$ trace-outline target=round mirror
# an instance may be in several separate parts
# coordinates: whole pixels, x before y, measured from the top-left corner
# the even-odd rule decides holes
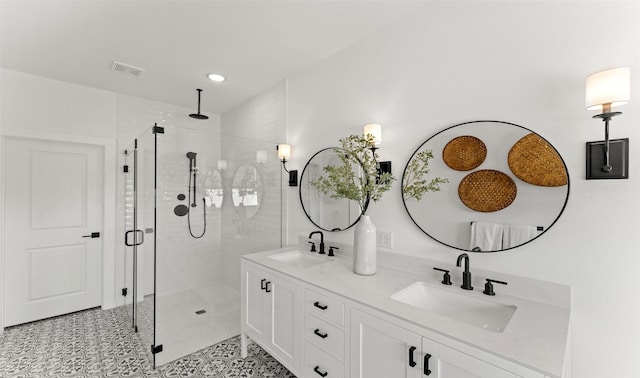
[[[238,168],[233,176],[232,187],[232,201],[236,212],[241,218],[246,219],[254,217],[257,213],[262,202],[262,181],[258,172],[254,166],[244,165]]]
[[[460,250],[483,252],[503,251],[523,245],[540,236],[554,224],[563,212],[569,197],[569,175],[563,159],[552,145],[537,133],[519,125],[498,121],[473,121],[449,127],[426,140],[412,155],[404,171],[402,182],[402,193],[404,205],[413,222],[425,233],[438,242]],[[439,184],[440,191],[419,190],[434,180],[448,181]],[[433,154],[425,170],[417,168],[429,152]]]
[[[347,152],[340,148],[332,147],[321,150],[311,157],[305,166],[301,175],[299,188],[300,200],[304,211],[310,221],[319,228],[326,231],[339,231],[347,229],[356,224],[361,214],[358,204],[354,201],[343,199],[334,199],[317,190],[311,183],[326,174],[323,168],[329,165],[337,166],[342,164],[338,154],[343,154]]]

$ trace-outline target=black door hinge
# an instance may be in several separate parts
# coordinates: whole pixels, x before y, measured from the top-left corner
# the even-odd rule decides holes
[[[162,352],[163,350],[163,345],[161,344],[156,346],[152,345],[151,348],[151,350],[152,354],[156,354]]]
[[[128,291],[128,289],[126,288],[122,288],[121,293],[122,291],[122,296],[125,296],[126,298]]]
[[[153,128],[153,133],[156,134],[164,134],[164,127],[157,126],[157,123],[156,123]]]
[[[124,173],[128,173],[129,172],[129,168],[128,165],[124,165],[123,167],[123,171]]]

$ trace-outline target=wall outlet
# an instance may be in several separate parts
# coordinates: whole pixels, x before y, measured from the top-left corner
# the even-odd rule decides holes
[[[376,236],[377,247],[384,248],[392,249],[393,247],[393,236],[392,232],[381,231],[377,231]]]

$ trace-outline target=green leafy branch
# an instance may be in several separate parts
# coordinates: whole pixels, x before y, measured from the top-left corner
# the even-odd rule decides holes
[[[449,179],[436,177],[429,182],[423,177],[429,173],[428,164],[429,164],[429,160],[435,158],[431,150],[423,150],[416,155],[410,162],[407,167],[403,180],[403,196],[405,200],[412,198],[414,198],[418,201],[420,201],[424,194],[431,191],[440,191],[440,185],[449,182]]]
[[[341,165],[328,165],[323,168],[326,175],[310,182],[317,190],[334,199],[347,199],[355,201],[359,206],[364,215],[370,199],[377,203],[384,193],[390,190],[392,183],[395,179],[391,173],[378,174],[378,154],[370,149],[374,142],[374,137],[370,134],[366,136],[354,135],[339,139],[340,144],[345,153],[338,153]]]

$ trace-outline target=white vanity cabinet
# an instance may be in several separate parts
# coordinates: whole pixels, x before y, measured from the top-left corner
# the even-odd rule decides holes
[[[272,271],[242,262],[242,297],[241,326],[243,333],[249,336],[291,371],[297,373],[302,357],[301,333],[302,318],[301,295],[301,285],[292,280],[287,280]]]
[[[411,310],[390,298],[396,290],[424,278],[403,276],[411,273],[381,269],[375,276],[357,276],[352,273],[347,261],[339,259],[304,268],[272,258],[276,254],[289,253],[293,248],[243,256],[241,266],[242,275],[241,326],[242,356],[247,357],[247,335],[299,378],[562,378],[559,361],[547,361],[559,355],[558,346],[563,344],[562,333],[567,330],[568,312],[564,308],[510,297],[519,310],[504,333],[495,333],[444,318],[441,323],[439,315]],[[541,338],[527,328],[527,324],[537,325],[542,318],[547,328],[538,327]],[[512,345],[515,352],[504,348]],[[553,371],[545,376],[544,371]]]
[[[386,378],[390,377],[405,378],[530,378],[543,378],[543,374],[519,368],[517,373],[511,372],[439,343],[421,335],[357,309],[351,309],[351,354],[350,368],[352,378]]]
[[[350,350],[350,362],[351,378],[421,378],[420,348],[421,336],[388,322],[356,309],[351,309],[350,330],[351,337]]]

